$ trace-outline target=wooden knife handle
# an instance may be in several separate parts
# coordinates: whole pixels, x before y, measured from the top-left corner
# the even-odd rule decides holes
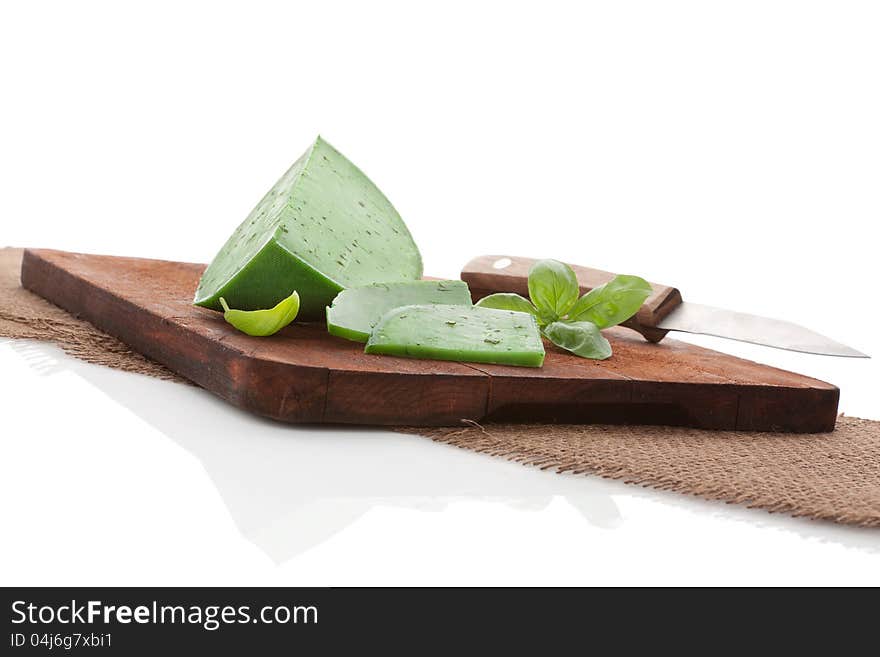
[[[512,292],[528,297],[528,272],[537,259],[510,256],[492,255],[484,255],[473,259],[465,265],[461,273],[461,279],[468,283],[475,301],[494,292]],[[650,342],[659,342],[667,334],[667,330],[656,328],[658,323],[683,301],[678,289],[668,286],[651,283],[653,291],[636,315],[622,325],[639,332]],[[582,294],[611,280],[616,274],[604,271],[576,265],[571,265],[577,277]]]

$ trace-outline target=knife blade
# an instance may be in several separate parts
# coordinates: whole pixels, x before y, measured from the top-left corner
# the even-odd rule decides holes
[[[640,333],[650,342],[659,342],[670,331],[704,334],[798,352],[843,357],[868,358],[866,354],[791,322],[742,313],[684,301],[678,288],[651,283],[653,291],[638,312],[623,325]],[[512,292],[528,296],[528,272],[536,259],[498,255],[486,255],[475,258],[466,264],[461,273],[461,279],[468,283],[475,301],[483,296],[496,292]],[[611,280],[616,274],[583,266],[571,265],[577,276],[582,294]]]

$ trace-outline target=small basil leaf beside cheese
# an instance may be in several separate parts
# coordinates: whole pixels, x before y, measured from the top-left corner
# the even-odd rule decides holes
[[[277,305],[270,309],[248,311],[231,309],[224,298],[220,297],[219,301],[224,310],[224,317],[227,322],[240,331],[252,336],[261,337],[273,335],[293,321],[297,316],[300,306],[300,299],[298,294],[295,290],[290,296],[280,301]]]
[[[602,336],[598,327],[591,322],[585,321],[578,322],[553,322],[543,329],[543,334],[554,344],[584,358],[604,360],[611,356],[612,350],[609,341]]]

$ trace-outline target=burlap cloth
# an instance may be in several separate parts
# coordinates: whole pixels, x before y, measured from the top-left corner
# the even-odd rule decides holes
[[[880,422],[841,416],[835,431],[828,434],[780,434],[716,431],[650,426],[512,424],[468,425],[458,428],[400,428],[402,432],[421,435],[444,443],[554,471],[595,475],[770,511],[867,527],[880,527]],[[0,336],[52,341],[75,357],[98,364],[184,383],[184,378],[130,350],[126,345],[20,287],[19,277],[21,249],[0,249]]]

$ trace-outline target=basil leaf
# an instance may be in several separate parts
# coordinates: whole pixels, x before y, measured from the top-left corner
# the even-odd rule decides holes
[[[585,321],[578,322],[555,322],[548,325],[543,331],[544,335],[554,344],[575,354],[585,358],[603,360],[611,356],[612,350],[609,342],[602,336],[598,327],[591,322]]]
[[[224,310],[224,317],[227,322],[240,331],[252,336],[261,337],[273,335],[292,322],[297,315],[300,307],[300,299],[298,294],[295,290],[290,296],[280,301],[277,305],[270,309],[247,311],[230,308],[225,299],[221,296],[219,300]]]
[[[543,260],[534,264],[529,271],[528,282],[529,294],[541,317],[547,323],[552,322],[566,314],[577,301],[579,293],[579,287],[575,273],[567,264],[554,260]]]
[[[600,329],[611,327],[627,320],[636,313],[652,291],[650,284],[638,276],[619,275],[607,283],[592,290],[579,299],[569,311],[568,320],[573,322],[590,321]]]
[[[538,318],[538,311],[530,301],[515,293],[496,293],[487,296],[481,299],[474,305],[493,309],[506,310],[528,313]]]

